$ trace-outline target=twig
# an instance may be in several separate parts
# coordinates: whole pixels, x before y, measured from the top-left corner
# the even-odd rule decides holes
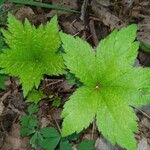
[[[0,99],[1,103],[2,102],[10,95],[11,91],[9,91],[5,93]]]
[[[92,129],[91,140],[95,139],[94,138],[95,126],[95,121],[93,121]]]
[[[90,30],[92,36],[92,40],[93,40],[95,46],[97,46],[99,41],[98,40],[95,29],[94,22],[93,20],[90,20],[89,24]]]
[[[61,130],[59,125],[56,119],[53,117],[54,120],[56,124],[57,128],[61,134]]]
[[[84,0],[81,8],[81,14],[80,18],[84,23],[85,21],[85,16],[87,7],[89,0]]]
[[[133,106],[130,106],[133,108],[137,110],[141,113],[146,117],[149,119],[150,119],[150,116],[145,112],[140,109]]]

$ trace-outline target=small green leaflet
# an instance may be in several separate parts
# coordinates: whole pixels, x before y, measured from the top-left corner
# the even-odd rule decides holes
[[[129,150],[136,150],[136,141],[134,137],[134,133],[138,131],[137,122],[136,123],[137,118],[131,107],[128,105],[138,106],[145,105],[150,103],[150,99],[149,95],[150,91],[150,69],[146,68],[138,67],[133,67],[134,62],[138,52],[139,44],[135,39],[136,37],[137,26],[133,24],[118,31],[117,30],[113,31],[110,35],[101,41],[95,51],[86,41],[85,41],[77,37],[73,37],[64,33],[60,33],[61,39],[63,43],[63,46],[65,53],[63,56],[65,64],[72,74],[73,73],[83,84],[83,86],[79,87],[65,104],[62,116],[64,118],[63,122],[62,135],[66,136],[75,132],[79,133],[81,131],[89,126],[93,121],[96,116],[96,123],[100,132],[113,144],[117,144]]]
[[[0,2],[0,6],[1,5],[7,0],[1,0]]]
[[[61,55],[58,51],[59,48],[61,43],[59,35],[59,30],[58,26],[57,17],[56,16],[52,18],[50,22],[49,22],[45,25],[40,25],[37,29],[35,26],[31,25],[29,21],[26,19],[24,23],[24,25],[13,16],[9,14],[8,19],[8,30],[2,30],[3,35],[5,38],[5,42],[8,44],[9,48],[4,49],[2,54],[0,56],[0,67],[2,68],[1,72],[13,76],[19,77],[20,81],[22,85],[23,91],[24,96],[26,97],[29,91],[30,91],[35,87],[37,89],[42,79],[44,74],[51,75],[59,75],[63,73],[64,71],[64,66],[63,59]]]
[[[60,149],[58,150],[72,150],[72,148],[71,144],[67,141],[61,141],[60,144]]]
[[[39,132],[37,130],[33,135],[30,140],[30,144],[31,144],[33,148],[37,148],[39,144],[43,139],[43,138]]]
[[[36,115],[34,114],[36,113],[40,110],[39,109],[37,105],[32,104],[31,106],[30,104],[27,110],[27,114],[22,116],[21,116],[20,120],[21,126],[20,135],[24,137],[29,136],[30,138],[30,143],[34,149],[35,148],[40,147],[45,150],[55,150],[56,147],[60,147],[61,150],[72,150],[71,144],[70,146],[68,139],[69,140],[70,138],[70,140],[75,136],[71,136],[64,139],[65,138],[62,138],[58,131],[55,128],[51,127],[40,128],[39,124],[40,124],[38,119]]]
[[[64,140],[55,128],[51,127],[45,127],[47,128],[43,128],[38,131],[36,131],[33,135],[30,140],[30,143],[34,149],[35,148],[40,147],[45,150],[55,150],[57,146],[58,148],[59,146],[59,150],[72,150],[72,146],[71,145],[67,139]]]
[[[95,141],[91,140],[84,140],[86,141],[82,141],[78,146],[77,150],[95,150],[94,143],[95,145]]]
[[[25,115],[21,117],[20,120],[21,124],[21,128],[20,132],[21,136],[24,136],[22,137],[27,136],[28,136],[34,133],[35,133],[36,129],[38,126],[38,121],[36,117],[32,116]]]
[[[37,117],[36,118],[33,114],[37,113],[39,109],[37,105],[29,105],[28,109],[27,110],[28,114],[21,116],[20,121],[21,125],[21,129],[20,132],[21,136],[24,136],[22,137],[31,135],[34,133],[35,133],[38,126],[39,125]]]
[[[43,92],[39,90],[33,89],[32,92],[31,90],[27,96],[27,102],[32,102],[36,104],[38,104],[42,99],[46,98],[46,96]]]
[[[39,110],[38,106],[33,104],[29,105],[27,110],[29,114],[30,115],[31,115],[38,112]]]
[[[54,150],[58,144],[60,140],[61,136],[60,138],[60,135],[55,128],[42,128],[40,132],[43,138],[44,139],[40,142],[40,146],[46,150]]]
[[[52,106],[58,108],[61,104],[61,98],[58,97],[54,97],[53,99]]]

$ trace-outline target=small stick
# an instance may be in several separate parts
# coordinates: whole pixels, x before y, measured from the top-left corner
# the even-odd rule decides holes
[[[54,120],[59,131],[61,134],[61,130],[59,125],[56,119],[53,117]]]
[[[97,46],[99,42],[97,37],[95,29],[94,22],[93,20],[90,20],[89,24],[90,30],[95,47],[96,46]]]
[[[91,140],[95,139],[94,138],[95,126],[95,121],[93,121],[92,132],[91,136]]]
[[[150,119],[150,116],[146,113],[140,109],[133,106],[130,106],[133,108],[137,110],[141,113],[146,117],[149,119]]]
[[[85,16],[87,7],[89,0],[84,0],[81,8],[81,14],[80,18],[84,23],[85,21]]]

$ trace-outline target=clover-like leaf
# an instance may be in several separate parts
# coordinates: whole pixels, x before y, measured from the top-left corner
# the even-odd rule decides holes
[[[63,61],[63,59],[61,55],[58,51],[59,48],[61,43],[58,31],[59,31],[57,20],[56,16],[52,18],[50,22],[49,22],[45,25],[40,25],[37,29],[35,26],[31,25],[29,21],[26,19],[24,23],[24,25],[13,16],[9,14],[8,19],[8,30],[4,30],[2,31],[3,35],[5,38],[5,42],[8,44],[9,48],[3,50],[3,54],[0,55],[0,66],[3,70],[0,72],[14,76],[19,77],[22,85],[23,89],[24,96],[27,96],[28,92],[31,91],[34,85],[37,89],[39,85],[42,78],[43,79],[43,74],[52,75],[58,75],[63,73],[64,66]]]
[[[96,122],[99,130],[104,136],[114,144],[116,143],[129,150],[136,150],[136,142],[134,137],[134,133],[138,130],[137,126],[136,117],[130,105],[137,106],[146,105],[144,104],[150,103],[150,70],[147,68],[138,67],[134,67],[134,62],[137,56],[138,51],[139,43],[135,41],[137,28],[136,25],[130,25],[130,26],[123,28],[119,31],[115,30],[110,35],[100,42],[98,46],[95,50],[85,41],[77,37],[73,37],[64,33],[60,33],[63,46],[65,53],[63,56],[67,67],[83,84],[70,98],[70,100],[66,102],[62,115],[64,119],[63,124],[62,135],[66,136],[72,133],[77,132],[78,133],[89,126],[92,121],[96,118]]]
[[[49,127],[50,128],[46,127],[48,128],[42,128],[40,132],[43,138],[43,140],[41,140],[40,145],[43,149],[48,150],[54,150],[58,144],[60,140],[61,136],[60,135],[55,128]]]
[[[21,128],[20,132],[21,136],[24,136],[22,137],[27,136],[28,136],[34,133],[35,132],[38,125],[38,121],[36,117],[32,116],[25,115],[21,117],[20,120],[21,124]]]

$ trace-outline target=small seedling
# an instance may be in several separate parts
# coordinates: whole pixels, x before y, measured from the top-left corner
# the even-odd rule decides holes
[[[54,97],[53,99],[52,106],[58,108],[61,104],[61,99],[58,97]]]
[[[19,77],[20,81],[22,85],[23,91],[24,96],[26,97],[29,91],[31,91],[34,87],[37,88],[43,78],[44,74],[51,75],[59,75],[63,73],[64,71],[64,66],[63,59],[61,55],[58,51],[59,48],[61,43],[58,31],[59,31],[57,20],[56,16],[52,18],[50,22],[49,22],[45,25],[40,25],[37,29],[35,26],[31,25],[27,18],[23,24],[14,17],[14,16],[9,14],[8,19],[8,30],[2,30],[3,35],[5,39],[5,42],[8,44],[9,48],[5,49],[3,49],[3,53],[0,56],[0,67],[2,68],[1,72],[9,75]]]
[[[20,135],[24,137],[25,136],[29,136],[35,133],[37,128],[38,128],[39,124],[38,125],[38,120],[36,116],[34,114],[38,112],[38,107],[35,105],[30,105],[28,108],[28,114],[24,115],[20,118],[21,126]]]
[[[85,41],[77,37],[73,37],[64,33],[60,33],[63,46],[65,53],[63,56],[66,65],[70,72],[74,74],[83,84],[83,86],[79,87],[70,98],[71,99],[65,103],[62,115],[64,119],[63,122],[62,135],[66,136],[75,132],[79,133],[81,131],[89,126],[96,117],[96,123],[100,132],[109,140],[115,145],[116,143],[125,148],[129,150],[136,150],[136,141],[134,137],[134,133],[138,132],[137,118],[130,105],[134,106],[138,106],[145,105],[150,103],[150,98],[149,94],[150,90],[150,69],[146,68],[138,67],[133,67],[136,58],[138,53],[139,43],[135,40],[137,28],[136,25],[130,25],[129,27],[123,28],[119,31],[115,30],[109,36],[102,40],[98,46],[95,50]]]
[[[73,134],[65,138],[61,137],[61,135],[55,128],[51,127],[40,128],[39,124],[39,120],[37,118],[36,114],[39,110],[38,106],[32,104],[31,106],[30,104],[27,110],[27,114],[22,116],[20,119],[21,127],[20,133],[22,137],[30,137],[30,143],[33,149],[34,148],[38,148],[40,147],[45,150],[72,150],[72,146],[69,142],[79,137],[79,135]],[[79,147],[78,150],[81,150],[82,147],[86,148],[86,146],[91,147],[92,145],[92,143],[85,143],[85,144],[81,142],[81,146],[79,143]],[[94,149],[90,149],[88,150],[92,150]]]
[[[46,98],[46,95],[40,90],[33,89],[31,92],[30,91],[27,97],[27,102],[32,102],[36,104],[38,104],[42,99]]]
[[[78,146],[77,150],[95,150],[95,146],[93,145],[95,145],[95,141],[93,140],[85,140],[81,142]]]
[[[34,114],[38,112],[38,110],[39,110],[37,105],[30,105],[28,108],[27,113],[28,114],[24,115],[20,118],[21,126],[21,130],[20,132],[21,136],[26,137],[24,136],[29,136],[31,137],[30,142],[33,148],[41,147],[45,150],[54,150],[55,148],[58,144],[60,140],[60,135],[55,128],[53,128],[49,127],[40,129],[39,124],[39,120],[38,120],[36,115]]]

